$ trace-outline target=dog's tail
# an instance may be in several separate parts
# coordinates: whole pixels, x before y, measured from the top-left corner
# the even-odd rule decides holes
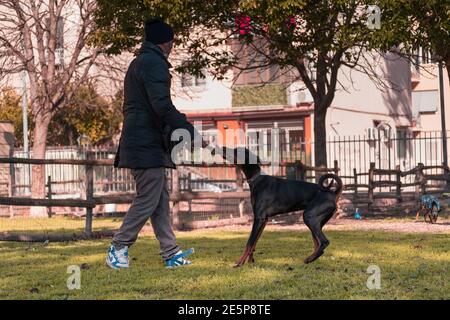
[[[343,189],[343,185],[342,180],[335,174],[330,173],[320,176],[318,184],[320,189],[324,191],[330,191],[330,190],[333,185],[333,180],[337,183],[336,190],[334,190],[334,192],[338,197],[340,195]],[[324,181],[328,179],[332,179],[332,180],[328,185],[324,185]]]

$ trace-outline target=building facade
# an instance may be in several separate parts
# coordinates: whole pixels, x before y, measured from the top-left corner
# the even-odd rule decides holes
[[[242,73],[236,70],[230,72],[224,81],[215,81],[208,75],[204,81],[179,82],[174,84],[174,90],[187,90],[194,93],[173,98],[174,104],[194,122],[201,122],[203,133],[219,144],[245,144],[256,149],[255,144],[259,144],[261,148],[269,148],[273,143],[270,129],[280,129],[280,152],[284,160],[301,160],[307,163],[314,163],[314,104],[311,95],[304,87],[294,71],[278,77],[274,76],[280,71],[275,68],[269,68]],[[380,133],[384,135],[408,132],[412,126],[411,91],[411,71],[408,61],[393,54],[383,56],[375,55],[370,57],[373,69],[378,79],[372,80],[371,75],[344,67],[340,70],[338,87],[332,104],[327,113],[326,124],[327,138],[330,142],[337,137],[357,136],[369,138]],[[331,149],[329,155],[329,165],[336,158]],[[244,133],[244,137],[232,135],[237,129]],[[353,148],[350,152],[355,153],[363,152]],[[390,85],[381,85],[382,82]]]

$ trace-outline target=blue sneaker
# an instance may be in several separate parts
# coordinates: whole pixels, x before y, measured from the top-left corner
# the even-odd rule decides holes
[[[173,268],[181,266],[190,265],[193,263],[189,260],[188,260],[184,258],[193,253],[194,253],[194,249],[192,248],[183,252],[182,250],[178,251],[173,257],[169,259],[164,261],[165,267],[168,268]]]
[[[123,247],[122,249],[118,250],[113,246],[115,245],[111,245],[106,258],[106,262],[109,267],[113,269],[127,268],[129,267],[128,248],[127,246]]]

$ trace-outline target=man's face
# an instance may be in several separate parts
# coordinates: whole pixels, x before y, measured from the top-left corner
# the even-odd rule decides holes
[[[168,58],[170,54],[173,47],[173,41],[171,41],[159,45],[159,46],[163,52],[166,57],[167,58]]]

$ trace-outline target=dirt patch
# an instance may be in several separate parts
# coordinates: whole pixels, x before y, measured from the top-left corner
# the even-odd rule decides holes
[[[408,220],[395,220],[391,221],[387,220],[369,219],[358,220],[350,219],[336,219],[327,224],[326,228],[332,230],[374,230],[409,233],[450,233],[450,220],[447,219],[439,221],[435,224],[426,223],[422,220],[414,221],[414,219]]]
[[[426,223],[421,220],[415,223],[414,218],[397,220],[381,219],[368,219],[356,220],[348,218],[343,218],[330,220],[324,228],[324,230],[349,231],[357,231],[355,230],[367,231],[371,230],[380,231],[410,233],[433,233],[450,234],[450,219],[441,219],[435,224]],[[281,231],[300,230],[298,231],[308,230],[302,221],[291,225],[286,225],[270,223],[267,225],[266,230]],[[242,226],[226,226],[218,228],[214,228],[214,230],[239,231],[246,232],[250,232],[251,225],[244,225]],[[194,230],[189,232],[203,231],[201,230]]]

